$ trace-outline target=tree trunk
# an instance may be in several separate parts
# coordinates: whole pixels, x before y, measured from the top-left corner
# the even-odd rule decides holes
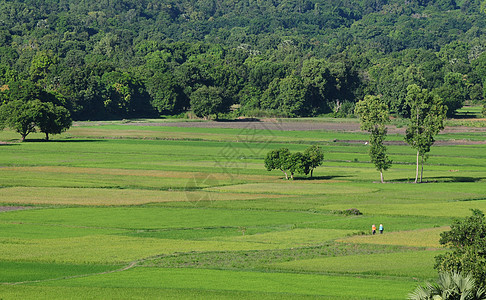
[[[288,174],[283,170],[281,170],[285,175],[286,180],[290,179],[288,178]]]
[[[380,172],[381,183],[384,183],[383,171],[381,169]]]
[[[425,157],[421,156],[421,170],[420,179],[420,183],[422,183],[423,174],[423,170],[424,158]]]
[[[293,180],[294,179],[293,174],[293,172],[291,172],[291,179]]]
[[[311,179],[313,176],[313,169],[311,169],[310,174]]]
[[[46,134],[45,140],[48,141],[49,141],[49,135],[46,131],[45,136]]]
[[[416,166],[416,172],[415,183],[419,182],[418,181],[419,165],[419,151],[417,151]]]
[[[26,138],[26,135],[21,135],[21,142],[25,142]]]

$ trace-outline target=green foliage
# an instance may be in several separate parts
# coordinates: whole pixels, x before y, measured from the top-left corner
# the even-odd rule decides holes
[[[31,133],[36,131],[36,121],[38,118],[38,109],[41,104],[40,100],[25,102],[19,100],[15,100],[1,106],[0,107],[0,128],[4,129],[6,127],[16,131],[21,135],[22,141],[25,141],[26,137]]]
[[[417,150],[417,157],[415,182],[418,183],[419,163],[419,155],[422,159],[421,163],[422,167],[422,171],[420,175],[420,182],[422,182],[423,166],[427,154],[435,141],[435,137],[444,127],[444,122],[446,114],[446,107],[442,105],[442,100],[436,95],[416,85],[411,85],[407,87],[407,104],[410,108],[410,121],[406,131],[405,140],[411,147]]]
[[[229,110],[230,102],[223,96],[222,91],[218,88],[211,86],[202,86],[191,94],[190,99],[190,103],[192,111],[199,117],[202,117],[208,120],[211,116],[215,116],[216,120],[218,118],[218,114],[226,112]]]
[[[446,300],[453,300],[457,299],[466,300],[477,300],[486,299],[486,292],[483,288],[479,286],[475,280],[470,274],[464,275],[464,273],[448,272],[439,273],[439,278],[435,284],[428,283],[424,286],[419,286],[412,292],[408,294],[408,299],[413,300],[429,300],[427,299],[437,300],[441,299]]]
[[[486,283],[486,219],[482,211],[476,209],[472,209],[472,215],[462,220],[455,220],[451,226],[451,230],[441,233],[440,243],[453,251],[436,257],[436,268],[440,272],[455,272],[470,273],[476,281],[478,285],[485,287]]]
[[[304,174],[306,175],[311,174],[311,178],[314,169],[322,164],[324,157],[323,153],[319,146],[314,145],[306,149],[304,153],[299,152],[291,153],[286,147],[268,152],[264,160],[265,168],[269,171],[276,169],[281,170],[285,175],[289,180],[287,172],[291,173],[289,178],[293,179],[294,173]]]
[[[62,106],[57,106],[50,102],[40,103],[38,110],[38,114],[34,124],[39,127],[39,131],[46,134],[46,140],[49,140],[49,134],[59,134],[65,131],[70,128],[72,124],[72,120],[70,114],[68,110]]]
[[[178,114],[190,109],[189,100],[192,93],[204,85],[218,88],[232,103],[240,104],[245,114],[275,115],[297,117],[334,112],[337,117],[349,115],[354,104],[368,94],[381,95],[393,113],[403,116],[409,115],[405,102],[407,85],[416,84],[440,94],[448,108],[448,116],[466,100],[483,101],[485,60],[484,47],[484,1],[422,0],[406,1],[323,1],[315,0],[274,2],[270,1],[256,2],[230,1],[219,6],[212,1],[165,1],[161,3],[145,3],[129,0],[122,5],[117,2],[108,4],[79,2],[68,0],[63,4],[13,0],[0,4],[0,86],[11,85],[16,81],[29,79],[51,92],[62,94],[68,102],[63,104],[75,120],[85,120],[150,116],[156,111],[163,114]]]
[[[381,177],[381,181],[383,184],[383,171],[385,171],[391,167],[392,161],[388,158],[386,145],[385,147],[383,143],[386,137],[387,131],[386,124],[389,123],[389,115],[388,106],[382,101],[380,97],[368,95],[356,104],[355,112],[360,118],[360,129],[370,132],[370,143],[369,154],[372,162],[380,173]]]
[[[289,160],[290,154],[291,156],[290,151],[286,148],[280,148],[282,149],[273,150],[267,153],[267,154],[264,161],[265,168],[269,171],[274,170],[278,170],[282,171],[285,175],[286,179],[288,179],[287,169],[288,165],[287,161]]]

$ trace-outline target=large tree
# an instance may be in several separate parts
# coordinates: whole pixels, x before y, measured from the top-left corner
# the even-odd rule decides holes
[[[267,153],[266,157],[264,161],[265,167],[268,171],[274,170],[278,170],[282,171],[285,175],[286,179],[289,179],[287,171],[288,171],[288,165],[289,167],[288,161],[291,155],[289,149],[285,148],[280,148],[282,149],[273,150]]]
[[[190,102],[191,108],[196,116],[201,117],[208,119],[213,115],[217,119],[219,113],[223,113],[228,111],[230,104],[227,100],[223,95],[222,91],[218,88],[211,86],[202,86],[191,94],[190,98]]]
[[[69,129],[72,124],[72,120],[69,111],[64,107],[55,105],[50,102],[45,103],[37,103],[36,108],[36,118],[35,123],[38,127],[40,132],[44,132],[46,136],[45,138],[47,142],[49,139],[49,134],[59,134]]]
[[[324,159],[324,155],[321,149],[318,145],[312,145],[312,146],[306,149],[303,154],[304,163],[303,164],[304,169],[303,171],[306,175],[310,173],[310,177],[314,176],[313,175],[313,170],[317,167],[321,165]]]
[[[380,97],[368,95],[365,98],[357,103],[355,108],[355,112],[360,118],[360,129],[370,132],[370,142],[369,155],[376,168],[380,173],[380,178],[382,183],[384,182],[383,173],[386,170],[391,166],[392,162],[388,157],[386,151],[386,147],[383,143],[386,137],[387,131],[386,125],[389,121],[389,112],[388,107],[384,101]]]
[[[486,219],[482,211],[473,208],[472,215],[461,220],[457,218],[450,227],[450,231],[441,233],[440,243],[453,251],[444,254],[436,256],[436,263],[435,268],[440,272],[456,272],[471,273],[478,284],[486,288]]]
[[[447,108],[443,105],[440,97],[430,92],[426,89],[423,89],[415,84],[407,86],[407,91],[406,102],[410,110],[410,116],[405,139],[408,144],[417,151],[416,166],[416,172],[415,183],[422,182],[423,174],[423,166],[431,147],[435,141],[434,136],[438,134],[444,127],[444,122],[446,115]],[[420,158],[421,171],[419,181],[419,160]]]
[[[19,100],[14,100],[0,106],[0,128],[3,129],[7,127],[18,132],[21,136],[22,143],[24,142],[28,134],[36,131],[36,121],[38,118],[38,107],[42,104],[40,100],[35,100],[26,102]]]

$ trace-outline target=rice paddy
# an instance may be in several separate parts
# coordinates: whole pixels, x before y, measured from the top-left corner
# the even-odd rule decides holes
[[[440,233],[447,230],[454,219],[470,215],[470,209],[486,209],[486,130],[450,131],[439,136],[424,169],[424,184],[414,184],[415,152],[404,143],[400,128],[390,136],[389,154],[395,165],[385,173],[386,184],[377,183],[379,175],[369,161],[366,144],[367,135],[358,131],[314,130],[279,130],[278,124],[258,129],[246,126],[227,128],[177,127],[170,123],[159,126],[152,121],[141,124],[116,122],[79,124],[50,142],[41,142],[42,135],[29,135],[27,143],[18,143],[16,133],[5,131],[0,133],[0,216],[0,292],[1,299],[138,299],[172,298],[187,299],[274,299],[278,298],[369,299],[403,299],[418,284],[435,277],[434,256],[447,251],[439,243]],[[292,181],[285,180],[282,171],[265,171],[262,161],[269,150],[286,147],[293,151],[302,151],[312,144],[319,144],[324,152],[325,162],[314,171],[313,178],[299,175]],[[371,235],[371,224],[385,225],[384,234]],[[340,212],[353,208],[362,215],[345,215]]]

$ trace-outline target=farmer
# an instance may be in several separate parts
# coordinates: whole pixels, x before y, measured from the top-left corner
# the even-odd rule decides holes
[[[382,224],[380,224],[379,227],[380,234],[384,234],[383,233],[384,228]]]
[[[375,235],[376,233],[376,226],[374,223],[372,226],[372,234]]]

